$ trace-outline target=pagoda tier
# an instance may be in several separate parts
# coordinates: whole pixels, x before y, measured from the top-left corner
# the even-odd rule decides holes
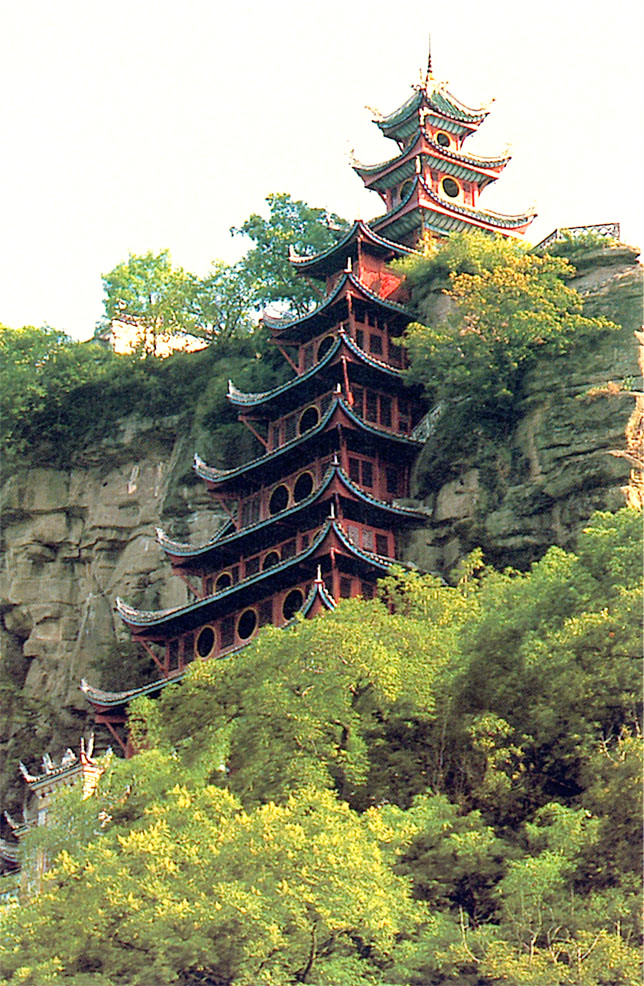
[[[392,364],[404,362],[399,346],[393,345],[380,334],[368,336],[365,344],[378,349],[381,355],[376,356],[363,350],[345,331],[341,329],[324,335],[312,347],[311,356],[318,356],[318,361],[285,383],[268,392],[256,393],[243,393],[229,380],[227,399],[245,418],[260,419],[269,419],[289,413],[298,407],[327,393],[335,393],[338,385],[348,398],[352,382],[362,385],[373,382],[380,389],[411,393],[414,389],[405,384],[401,367]],[[367,333],[376,326],[368,325],[366,329]]]
[[[289,260],[297,271],[310,277],[327,279],[336,276],[338,271],[347,268],[350,261],[350,267],[363,284],[380,297],[386,297],[390,292],[386,276],[388,272],[386,266],[391,260],[413,254],[414,250],[380,236],[362,221],[358,220],[337,243],[318,255],[311,257],[300,257],[291,252]],[[400,286],[400,275],[393,275],[392,282],[396,288]]]
[[[336,452],[345,471],[352,475],[349,457],[378,459],[379,468],[406,467],[423,443],[407,434],[411,427],[411,412],[407,407],[407,420],[403,422],[399,404],[397,409],[398,420],[391,416],[392,426],[385,428],[360,417],[343,396],[335,394],[321,399],[303,410],[295,429],[295,437],[286,441],[275,449],[246,464],[226,470],[210,467],[196,455],[194,466],[196,474],[206,481],[208,488],[222,497],[238,499],[245,498],[293,473],[305,463],[320,461],[324,466]],[[400,482],[390,496],[407,496]],[[382,484],[370,484],[376,495],[384,499],[378,488],[386,487],[386,481]],[[382,417],[383,403],[378,401],[373,415]],[[405,433],[396,433],[395,423]],[[385,415],[391,409],[387,405]]]
[[[425,515],[414,509],[377,499],[360,488],[342,469],[337,460],[327,468],[318,486],[315,479],[316,464],[283,480],[288,499],[286,508],[270,515],[270,496],[260,506],[261,520],[239,528],[231,521],[224,525],[213,539],[200,546],[194,546],[170,539],[164,532],[157,530],[158,542],[177,571],[203,578],[202,595],[208,595],[268,567],[295,551],[298,537],[309,528],[318,528],[329,514],[329,503],[333,502],[336,516],[345,526],[354,543],[368,547],[377,544],[379,554],[393,557],[395,553],[394,536],[390,529],[420,523]],[[360,473],[357,459],[353,466],[354,473],[360,479]],[[218,572],[216,579],[210,576],[213,572]],[[310,488],[308,495],[302,496]]]
[[[331,330],[342,328],[361,345],[356,333],[361,327],[363,332],[368,328],[367,318],[370,313],[377,320],[376,333],[382,335],[387,332],[399,335],[410,321],[410,314],[404,306],[394,301],[390,297],[384,298],[374,292],[352,271],[344,270],[332,281],[330,292],[322,303],[307,315],[296,318],[275,318],[265,315],[263,321],[272,334],[274,341],[280,346],[291,346],[299,348],[305,344]],[[396,279],[396,289],[400,286],[402,278],[399,274]]]
[[[368,189],[378,191],[388,208],[393,204],[393,190],[400,187],[406,179],[413,178],[418,171],[423,174],[440,172],[476,185],[479,191],[497,179],[511,159],[509,154],[494,158],[477,157],[448,149],[435,142],[424,131],[419,130],[414,140],[406,148],[403,153],[376,165],[367,166],[355,161],[353,168],[362,179]]]
[[[386,214],[372,221],[373,229],[386,231],[389,236],[398,237],[405,241],[416,241],[427,231],[441,237],[453,232],[462,232],[477,229],[488,233],[506,235],[522,235],[535,217],[536,213],[530,212],[511,216],[489,211],[485,211],[451,201],[432,191],[421,175],[417,175],[404,192],[404,197],[396,207]]]
[[[388,211],[368,224],[374,232],[392,241],[414,246],[423,233],[428,232],[438,237],[473,228],[503,235],[521,235],[534,218],[534,212],[511,216],[478,209],[478,199],[481,191],[498,177],[510,160],[509,153],[487,158],[465,153],[462,149],[463,141],[477,129],[487,115],[487,109],[472,109],[461,103],[448,92],[444,84],[435,81],[430,70],[424,85],[414,87],[414,94],[392,114],[375,120],[384,135],[398,143],[399,154],[372,167],[355,162],[354,168],[368,188],[379,192]]]
[[[126,729],[128,704],[135,698],[142,696],[157,698],[168,685],[179,683],[185,676],[188,664],[191,659],[185,652],[180,668],[170,672],[163,672],[160,678],[143,686],[121,691],[108,691],[94,687],[83,679],[80,686],[87,699],[93,708],[95,721],[108,729],[127,757],[133,752]],[[325,611],[333,611],[336,607],[336,602],[327,589],[318,570],[302,608],[282,629],[287,629],[295,623],[297,619],[314,617]],[[240,646],[227,651],[225,657],[230,658],[247,646],[247,642]]]
[[[221,655],[248,642],[260,627],[269,624],[284,626],[302,609],[318,572],[329,585],[334,599],[374,594],[376,580],[386,574],[393,558],[359,546],[347,531],[349,527],[331,516],[320,529],[297,539],[295,553],[268,568],[195,602],[171,609],[156,611],[138,610],[117,599],[117,611],[136,639],[164,645],[163,656],[153,649],[148,651],[165,675],[179,669],[194,656],[204,658]]]

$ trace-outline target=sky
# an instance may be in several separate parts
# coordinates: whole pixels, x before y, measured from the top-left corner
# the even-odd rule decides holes
[[[0,132],[3,144],[0,189],[0,322],[13,327],[48,324],[85,340],[103,313],[102,276],[131,254],[169,248],[174,262],[201,276],[216,257],[234,263],[251,244],[228,233],[254,212],[267,212],[265,196],[282,191],[350,219],[371,219],[383,211],[378,195],[366,191],[349,164],[351,151],[365,164],[393,157],[397,148],[373,125],[371,107],[387,114],[406,100],[426,63],[430,32],[434,73],[458,99],[475,108],[495,98],[490,116],[465,146],[473,153],[496,154],[511,144],[513,159],[496,184],[483,192],[480,207],[513,214],[535,205],[539,215],[526,236],[534,244],[558,227],[620,221],[623,241],[644,246],[644,210],[642,190],[644,74],[642,69],[643,5],[627,0],[598,3],[576,0],[541,0],[537,5],[505,0],[447,2],[394,0],[272,0],[271,4],[207,0],[0,0]]]

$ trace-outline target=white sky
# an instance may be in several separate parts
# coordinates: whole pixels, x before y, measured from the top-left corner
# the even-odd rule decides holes
[[[405,100],[427,58],[427,35],[431,30],[434,71],[460,100],[475,107],[495,96],[492,114],[466,146],[473,152],[493,154],[512,144],[513,160],[497,183],[482,195],[481,206],[513,214],[535,203],[539,214],[527,236],[535,243],[558,226],[620,221],[625,241],[644,246],[644,215],[641,188],[644,153],[642,49],[644,18],[642,5],[632,0],[590,3],[579,0],[433,2],[429,0],[275,0],[267,4],[197,0],[0,0],[0,133],[3,142],[0,189],[0,321],[11,326],[46,323],[87,339],[102,313],[102,276],[128,255],[169,247],[174,262],[202,275],[215,257],[235,261],[249,245],[227,231],[264,207],[266,194],[284,191],[350,219],[372,217],[382,212],[379,196],[366,192],[347,162],[350,148],[366,164],[393,156],[396,146],[380,135],[365,104],[389,113]]]

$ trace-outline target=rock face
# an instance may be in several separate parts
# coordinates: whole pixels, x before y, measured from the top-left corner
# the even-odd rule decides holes
[[[642,269],[637,262],[638,251],[621,246],[588,254],[575,263],[578,275],[570,282],[584,298],[586,315],[605,315],[622,326],[621,331],[607,333],[567,355],[542,360],[525,378],[518,423],[510,430],[492,438],[477,431],[461,405],[446,406],[416,463],[414,492],[429,512],[430,522],[407,540],[407,558],[425,569],[445,571],[474,546],[481,546],[488,560],[498,565],[526,566],[553,544],[569,547],[580,528],[595,509],[617,509],[625,503],[622,490],[630,475],[627,461],[612,456],[609,451],[625,447],[624,432],[634,399],[625,392],[603,397],[592,392],[609,381],[637,381],[638,371],[634,332],[639,328],[642,309]]]
[[[39,755],[46,746],[57,755],[68,745],[75,749],[90,712],[78,687],[82,676],[103,687],[121,688],[137,682],[137,662],[113,606],[117,595],[143,608],[162,608],[186,603],[188,589],[171,571],[155,540],[155,526],[196,544],[209,538],[220,522],[201,484],[193,481],[186,465],[193,450],[187,449],[185,420],[169,419],[154,422],[125,417],[114,432],[67,469],[25,467],[14,471],[0,490],[3,553],[0,574],[0,644],[10,692],[0,727],[0,806],[11,806],[21,792],[14,761]],[[620,507],[629,465],[607,453],[621,446],[633,399],[625,395],[593,400],[586,395],[592,387],[637,374],[633,331],[639,327],[642,292],[637,252],[624,247],[585,258],[573,285],[585,295],[588,314],[605,313],[625,326],[619,333],[607,334],[587,350],[539,364],[526,380],[520,420],[510,433],[471,442],[472,423],[458,419],[458,408],[448,408],[420,456],[415,470],[416,496],[428,512],[427,525],[408,536],[403,556],[425,569],[446,571],[473,546],[481,545],[490,561],[524,566],[554,542],[567,546],[594,509]]]

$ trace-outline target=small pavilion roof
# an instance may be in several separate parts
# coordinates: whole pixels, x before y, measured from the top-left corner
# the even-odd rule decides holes
[[[195,629],[214,619],[258,600],[282,587],[292,584],[294,570],[301,569],[301,579],[306,577],[305,572],[313,560],[324,555],[333,542],[336,546],[336,559],[341,556],[342,548],[347,556],[375,571],[384,574],[392,564],[392,559],[358,548],[336,519],[329,518],[317,536],[305,550],[274,566],[224,589],[213,595],[177,608],[155,611],[138,610],[117,597],[116,608],[122,619],[132,631],[141,631],[150,639],[164,639],[168,636]]]
[[[296,529],[301,529],[301,514],[311,509],[313,504],[323,502],[326,494],[337,490],[340,494],[359,502],[369,509],[386,514],[390,519],[395,517],[397,522],[426,520],[426,514],[419,510],[379,500],[356,485],[336,461],[329,466],[320,484],[310,495],[291,507],[237,531],[232,525],[225,527],[230,532],[224,537],[210,540],[204,544],[196,546],[172,540],[164,532],[157,528],[157,540],[162,549],[180,564],[179,559],[192,560],[212,559],[225,554],[229,549],[236,558],[245,551],[244,542],[248,540],[253,541],[262,533],[267,533],[269,543],[274,543],[275,537],[271,533],[272,529],[290,522]]]
[[[337,396],[317,425],[278,448],[244,464],[227,470],[218,469],[207,465],[199,456],[195,455],[194,468],[198,476],[209,483],[222,487],[233,484],[238,480],[247,480],[263,473],[269,465],[279,465],[280,470],[288,468],[291,460],[294,466],[302,461],[302,449],[310,443],[314,444],[316,439],[330,426],[342,421],[360,431],[365,437],[388,443],[393,443],[399,450],[419,448],[422,443],[417,439],[387,431],[365,421],[355,413],[341,396]]]
[[[357,220],[339,241],[323,252],[313,257],[299,257],[294,254],[290,254],[290,261],[297,270],[314,277],[325,277],[334,273],[343,266],[349,257],[354,261],[357,257],[359,241],[368,243],[371,251],[384,256],[401,256],[416,253],[413,249],[391,241],[379,235],[372,230],[361,220]]]
[[[325,356],[305,372],[294,377],[270,391],[255,393],[247,393],[240,391],[229,379],[227,399],[240,410],[261,408],[267,415],[272,414],[274,402],[285,403],[284,398],[291,397],[285,402],[297,407],[296,402],[302,398],[298,391],[304,391],[307,399],[312,399],[310,387],[311,381],[326,369],[338,363],[337,357],[348,354],[352,359],[384,375],[390,385],[401,386],[405,382],[402,369],[392,366],[362,349],[344,331],[340,330],[337,338]],[[284,413],[284,409],[280,408],[280,413]]]
[[[275,319],[265,315],[263,321],[275,337],[296,339],[304,337],[321,322],[323,327],[335,321],[336,317],[331,310],[335,304],[344,299],[347,294],[363,299],[384,311],[395,314],[408,321],[413,317],[402,305],[382,298],[370,290],[351,272],[344,272],[334,288],[323,302],[312,311],[305,315],[291,319]]]

